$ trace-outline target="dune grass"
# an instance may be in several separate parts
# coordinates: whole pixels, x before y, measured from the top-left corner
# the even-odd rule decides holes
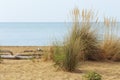
[[[63,46],[57,45],[55,45],[53,57],[53,59],[57,65],[58,65],[63,69],[67,71],[73,71],[75,70],[77,66],[80,61],[91,60],[101,60],[102,58],[98,45],[97,34],[96,36],[95,30],[92,30],[91,27],[90,22],[93,18],[92,11],[87,11],[83,10],[82,13],[82,19],[79,19],[80,16],[79,9],[75,8],[73,11],[73,25],[71,30],[69,34],[65,39],[65,40],[62,45]]]
[[[103,42],[101,43],[101,47],[104,53],[105,58],[109,60],[118,61],[120,61],[120,38],[118,36],[118,29],[116,25],[115,27],[116,22],[114,21],[117,21],[113,18],[105,18],[104,20],[105,28],[105,32]]]
[[[96,21],[97,24],[98,19],[94,15],[93,11],[89,10],[82,10],[81,14],[78,8],[76,8],[72,11],[73,19],[73,23],[72,28],[69,33],[69,35],[67,35],[62,43],[56,42],[55,43],[52,47],[50,51],[50,55],[47,55],[47,57],[51,58],[48,60],[52,60],[56,63],[54,64],[57,65],[62,69],[70,72],[75,70],[77,66],[80,61],[90,60],[99,61],[107,59],[114,60],[114,61],[120,59],[119,57],[120,55],[120,49],[119,44],[120,46],[120,42],[119,38],[114,35],[115,31],[117,34],[115,27],[113,31],[112,26],[115,26],[115,19],[111,18],[112,23],[108,23],[110,22],[109,19],[107,19],[105,18],[106,21],[103,23],[105,23],[107,27],[106,27],[104,32],[105,32],[103,41],[99,42],[97,33],[96,32],[97,30],[92,28],[91,21]]]

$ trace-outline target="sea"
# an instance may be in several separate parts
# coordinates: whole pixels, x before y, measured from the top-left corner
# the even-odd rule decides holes
[[[65,24],[67,23],[59,22],[1,22],[0,25],[0,46],[47,46],[52,44],[54,40],[58,41],[56,40],[62,41],[64,36],[66,35],[71,26],[71,23]]]
[[[72,23],[70,22],[67,23],[63,22],[0,22],[0,46],[47,46],[52,45],[54,41],[61,41],[61,43],[68,34],[69,36],[69,33],[72,27]],[[92,24],[92,25],[94,29],[97,28],[98,28],[98,32],[97,33],[101,35],[101,34],[105,33],[103,31],[103,23],[99,23],[101,24],[94,24],[96,25]]]

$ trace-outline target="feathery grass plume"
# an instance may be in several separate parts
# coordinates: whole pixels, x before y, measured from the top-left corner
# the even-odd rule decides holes
[[[99,52],[97,37],[94,30],[91,29],[91,24],[90,22],[93,18],[93,14],[92,16],[93,12],[90,10],[91,11],[83,10],[82,12],[81,19],[79,19],[80,17],[80,12],[78,8],[75,8],[73,11],[73,25],[71,30],[69,34],[65,39],[64,44],[63,42],[62,46],[59,45],[55,46],[54,51],[54,59],[55,63],[61,67],[63,69],[67,71],[74,71],[80,60],[84,60],[88,59],[93,60],[99,60],[101,59],[100,50]]]
[[[80,40],[78,38],[76,34],[78,34],[75,32],[77,32],[79,24],[78,20],[80,20],[78,18],[79,14],[79,10],[80,9],[76,8],[73,10],[74,20],[73,19],[74,23],[75,23],[73,28],[72,29],[72,34],[70,34],[70,37],[69,37],[68,36],[66,40],[65,38],[64,44],[63,42],[62,46],[58,45],[59,44],[55,45],[54,52],[54,58],[55,64],[59,65],[59,68],[60,66],[63,70],[68,71],[74,71],[75,70],[77,65],[79,61],[78,60],[78,54],[80,51],[80,46],[78,45]],[[71,37],[71,39],[68,38],[70,38]]]
[[[79,62],[79,56],[78,58],[80,50],[81,49],[79,43],[80,45],[80,39],[78,34],[79,32],[79,19],[80,13],[78,8],[75,8],[72,13],[73,13],[73,18],[74,18],[72,30],[69,36],[67,37],[65,42],[63,43],[65,43],[63,48],[64,48],[65,57],[63,62],[63,66],[65,70],[70,71],[74,71],[76,68]]]
[[[79,53],[80,58],[82,58],[82,60],[88,59],[93,60],[101,60],[103,56],[102,55],[101,53],[100,55],[100,50],[98,44],[97,36],[95,30],[92,30],[91,27],[91,21],[96,21],[97,20],[99,19],[97,18],[95,18],[95,20],[94,19],[94,14],[92,10],[87,10],[89,11],[85,10],[82,10],[82,13],[80,17],[83,19],[80,19],[82,21],[75,21],[73,24],[73,25],[70,35],[69,34],[67,41],[65,41],[69,44],[77,42],[77,44],[79,47],[78,53]],[[76,48],[75,46],[74,50]],[[79,19],[75,19],[78,20],[79,20]]]
[[[104,23],[106,28],[105,29],[104,39],[101,47],[104,53],[105,58],[111,60],[119,60],[120,62],[120,40],[118,36],[118,32],[116,31],[118,31],[116,25],[116,21],[115,23],[116,19],[112,18],[104,18]]]
[[[84,60],[82,61],[87,60],[101,60],[102,57],[99,52],[100,52],[97,44],[98,43],[97,40],[96,36],[93,31],[91,31],[89,26],[84,26],[86,25],[82,26],[79,25],[77,28],[77,31],[75,27],[71,30],[73,30],[69,36],[67,41],[68,49],[70,49],[69,55],[71,51],[71,54],[75,54],[73,55],[78,57],[76,57],[77,59],[76,61],[79,62],[78,59],[81,60],[79,61]]]

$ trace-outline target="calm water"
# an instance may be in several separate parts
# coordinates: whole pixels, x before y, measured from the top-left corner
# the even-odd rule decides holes
[[[53,41],[54,40],[61,40],[59,41],[63,40],[63,38],[68,31],[68,30],[71,26],[70,22],[69,24],[63,23],[0,23],[0,45],[11,46],[11,45],[14,46],[39,46],[39,45],[42,46],[50,45]]]
[[[21,23],[0,23],[0,45],[9,46],[46,46],[51,44],[54,40],[58,40],[62,41],[63,39],[70,29],[72,24],[70,23],[31,23],[27,22],[29,23],[25,23],[19,22]],[[101,24],[102,25],[97,26],[99,25],[93,25],[94,27],[98,27],[99,29],[99,34],[102,34],[103,32],[103,28],[102,30],[103,25]]]

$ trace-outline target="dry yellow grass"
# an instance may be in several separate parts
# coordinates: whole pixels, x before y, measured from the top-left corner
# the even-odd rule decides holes
[[[51,62],[44,62],[40,60],[39,62],[33,63],[32,61],[26,60],[4,60],[4,64],[0,64],[0,80],[82,80],[82,76],[88,71],[95,71],[103,76],[103,80],[120,80],[120,63],[114,62],[88,62],[80,63],[79,70],[81,71],[71,72],[73,73],[61,71],[56,71],[56,67],[55,69],[53,65],[55,63]]]

